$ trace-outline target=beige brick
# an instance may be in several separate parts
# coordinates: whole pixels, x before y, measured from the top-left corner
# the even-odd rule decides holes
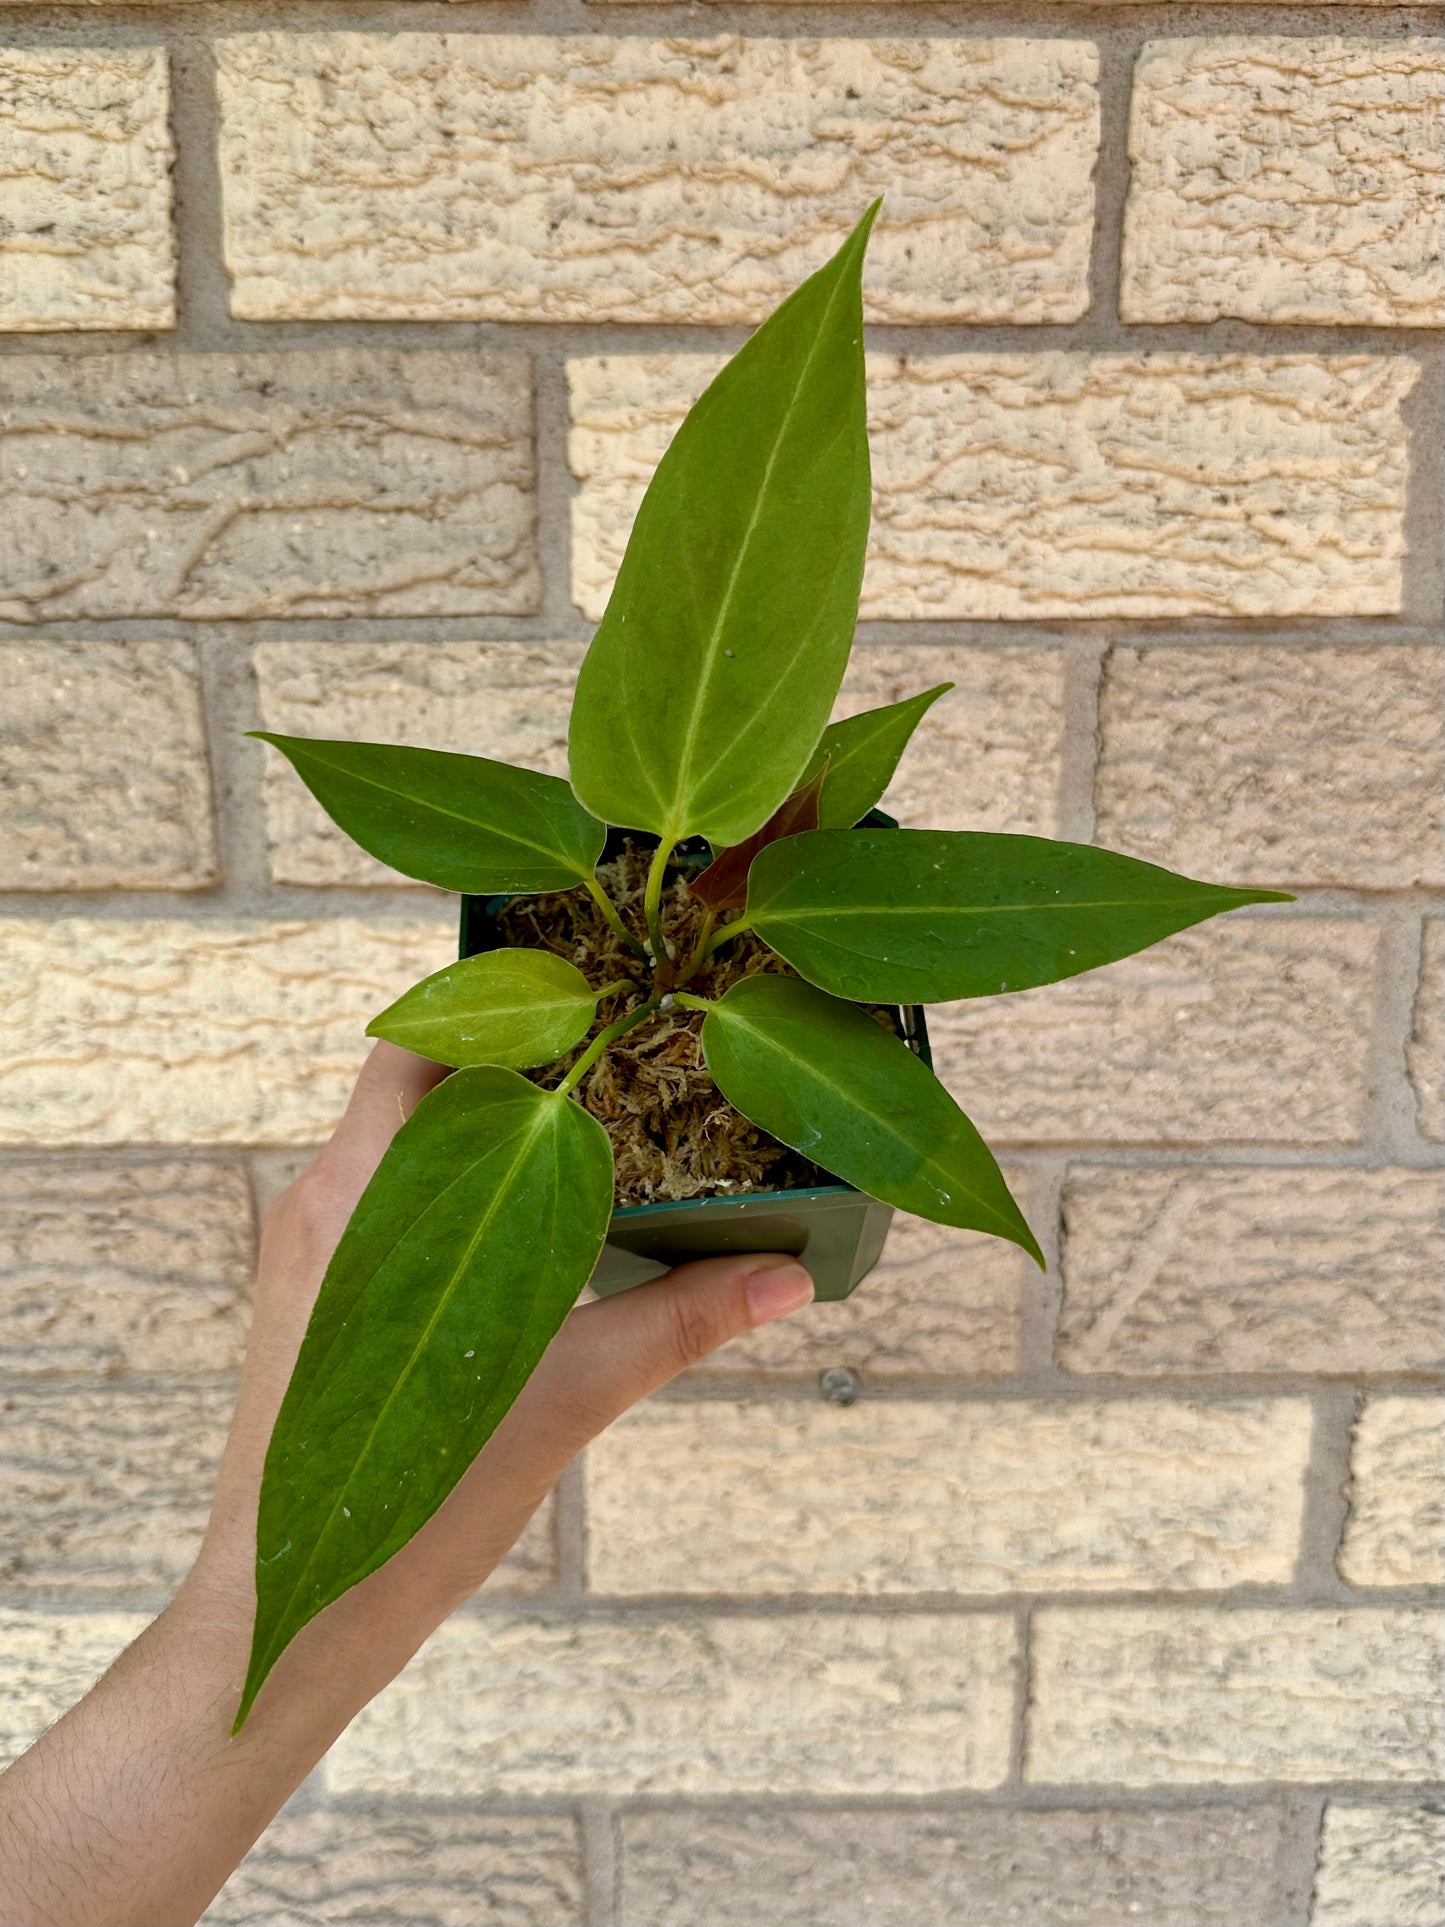
[[[1143,1786],[1192,1783],[1249,1784],[1273,1780],[1399,1782],[1438,1774],[1441,1762],[1441,1623],[1435,1611],[1174,1608],[1099,1608],[1045,1608],[1034,1618],[1032,1687],[1025,1776],[1029,1782],[1085,1782]]]
[[[12,1597],[30,1591],[169,1591],[185,1576],[195,1557],[207,1521],[214,1478],[234,1402],[234,1386],[222,1384],[181,1389],[103,1390],[75,1387],[0,1391],[0,1582]],[[534,1594],[550,1584],[555,1574],[554,1513],[549,1501],[487,1584],[488,1595]]]
[[[277,922],[233,917],[198,920],[65,918],[0,920],[0,1142],[30,1147],[119,1144],[311,1144],[330,1133],[365,1053],[365,1022],[415,981],[455,955],[454,918],[448,914],[398,921],[355,919]]]
[[[1071,321],[1085,312],[1098,128],[1096,48],[1080,40],[678,38],[261,32],[218,43],[226,253],[235,315],[252,320],[317,317],[718,323],[757,321],[831,254],[872,199],[888,195],[864,279],[871,315],[885,321]]]
[[[1211,1406],[1156,1400],[1054,1404],[1006,1402],[826,1405],[815,1399],[789,1404],[658,1402],[632,1412],[589,1447],[585,1460],[589,1585],[609,1594],[888,1594],[1220,1588],[1243,1583],[1288,1583],[1297,1555],[1312,1413],[1305,1400]]]
[[[216,880],[209,769],[195,658],[188,643],[47,641],[0,644],[0,670],[7,696],[0,722],[0,886],[7,889],[198,888]]]
[[[134,1373],[224,1374],[238,1369],[245,1338],[247,1296],[254,1262],[251,1201],[244,1170],[208,1158],[132,1165],[92,1159],[14,1159],[0,1162],[0,1365],[6,1376],[34,1379],[63,1375],[111,1379]]]
[[[1219,882],[1408,887],[1442,881],[1442,783],[1445,779],[1445,702],[1440,651],[1422,647],[1282,647],[1258,644],[1237,648],[1116,648],[1106,660],[1100,703],[1096,839],[1137,856]]]
[[[918,727],[881,805],[907,826],[953,830],[976,829],[1048,836],[1057,834],[1063,727],[1064,656],[1059,650],[993,649],[925,643],[917,644],[860,644],[855,647],[834,714],[840,717],[899,701],[946,679],[957,686],[934,704]]]
[[[1436,1398],[1380,1397],[1367,1401],[1356,1422],[1352,1443],[1350,1509],[1339,1560],[1341,1576],[1357,1586],[1445,1584],[1445,1404]]]
[[[169,329],[175,320],[170,170],[172,165],[167,56],[157,48],[89,47],[7,48],[0,50],[0,237],[7,268],[0,286],[0,330]]]
[[[673,1614],[556,1621],[497,1616],[455,1618],[443,1626],[395,1683],[365,1710],[332,1749],[328,1781],[340,1793],[409,1793],[423,1797],[567,1797],[575,1795],[915,1794],[998,1786],[1007,1771],[1016,1636],[1008,1614],[947,1614],[687,1617]]]
[[[1445,919],[1427,918],[1423,930],[1420,980],[1416,998],[1412,1036],[1407,1049],[1408,1067],[1415,1094],[1418,1125],[1422,1134],[1437,1143],[1445,1140]]]
[[[939,1071],[985,1136],[1006,1141],[1136,1143],[1352,1143],[1361,1136],[1377,930],[1366,922],[1256,916],[1222,921],[1174,937],[1144,953],[1060,984],[1022,993],[931,1007],[929,1025]]]
[[[682,1921],[704,1921],[712,1927],[929,1927],[993,1927],[1015,1922],[1032,1927],[1118,1927],[1126,1920],[1180,1927],[1275,1927],[1279,1867],[1288,1829],[1281,1809],[1263,1804],[1251,1810],[1218,1806],[1157,1812],[1124,1809],[1022,1811],[983,1807],[949,1813],[859,1808],[841,1812],[788,1809],[631,1813],[621,1823],[619,1927],[676,1927]]]
[[[0,1763],[7,1763],[27,1748],[85,1692],[147,1624],[145,1615],[113,1612],[89,1613],[34,1611],[0,1607]]]
[[[69,1387],[0,1392],[0,1544],[4,1545],[3,1584],[12,1596],[34,1589],[79,1591],[170,1590],[184,1577],[197,1553],[207,1518],[213,1481],[234,1401],[234,1387],[220,1384],[182,1389],[134,1391]]]
[[[439,642],[267,643],[257,649],[255,663],[261,711],[266,727],[280,733],[389,742],[491,756],[556,775],[567,774],[566,740],[573,685],[585,648],[577,644]],[[282,756],[266,754],[265,797],[273,877],[294,884],[394,884],[408,881],[364,853],[329,821]]]
[[[283,353],[7,357],[0,383],[0,426],[10,451],[0,475],[0,620],[160,616],[211,619],[530,613],[537,605],[529,364],[518,354],[332,347]]]
[[[1006,619],[1395,613],[1400,606],[1407,446],[1399,409],[1416,376],[1405,358],[1156,354],[1093,356],[1060,351],[1038,355],[872,356],[868,359],[875,518],[861,604],[864,617]],[[641,495],[678,422],[720,364],[717,357],[657,354],[590,358],[568,363],[573,415],[569,460],[581,487],[572,504],[572,594],[587,616],[600,618]]]
[[[1002,1240],[933,1224],[901,1213],[894,1218],[880,1263],[848,1300],[819,1304],[727,1344],[694,1370],[694,1377],[739,1373],[787,1376],[845,1366],[871,1379],[946,1376],[966,1378],[1007,1374],[1016,1369],[1022,1290],[1031,1261]],[[1027,1215],[1026,1187],[1017,1173],[1006,1174]]]
[[[1427,1807],[1348,1807],[1331,1802],[1325,1809],[1311,1915],[1311,1927],[1431,1927],[1445,1927],[1445,1812]]]
[[[1445,1205],[1438,1173],[1396,1169],[1208,1168],[1136,1170],[1083,1166],[1070,1171],[1064,1194],[1064,1288],[1057,1357],[1069,1371],[1135,1374],[1282,1372],[1319,1373],[1437,1371],[1443,1367],[1438,1286],[1445,1259]]]
[[[410,1927],[581,1927],[585,1914],[578,1831],[574,1819],[539,1816],[485,1816],[466,1810],[405,1805],[370,1811],[349,1808],[281,1813],[202,1918],[208,1927],[309,1927],[318,1921],[369,1924],[406,1921]]]
[[[1258,322],[1437,327],[1445,317],[1439,238],[1445,195],[1442,149],[1445,71],[1438,40],[1267,36],[1162,40],[1146,44],[1135,67],[1129,134],[1132,177],[1125,217],[1120,305],[1124,319],[1136,322],[1208,321],[1228,315]]]

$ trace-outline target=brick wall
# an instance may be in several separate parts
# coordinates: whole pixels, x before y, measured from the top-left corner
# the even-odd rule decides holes
[[[1052,1259],[1042,1278],[1008,1247],[906,1221],[857,1298],[739,1343],[597,1445],[490,1587],[355,1725],[214,1907],[216,1921],[389,1920],[495,1927],[1440,1927],[1440,1043],[1440,16],[1380,6],[586,6],[582,0],[309,0],[33,7],[0,0],[0,738],[0,1196],[7,1228],[0,1313],[0,1732],[16,1747],[49,1721],[165,1598],[195,1548],[242,1342],[257,1211],[337,1114],[368,1013],[450,952],[453,909],[348,848],[245,728],[402,737],[560,768],[569,684],[649,469],[715,360],[887,190],[867,277],[878,512],[847,703],[861,707],[952,677],[891,797],[904,821],[1088,837],[1185,869],[1299,893],[1063,986],[937,1013],[941,1068],[1001,1151]],[[819,1396],[838,1366],[862,1388],[851,1407]]]

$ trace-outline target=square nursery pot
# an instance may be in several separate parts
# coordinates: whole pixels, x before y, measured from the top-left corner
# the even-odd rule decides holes
[[[702,1257],[738,1252],[779,1251],[799,1256],[813,1277],[817,1301],[844,1300],[879,1261],[894,1210],[838,1179],[826,1183],[808,1188],[759,1190],[735,1197],[711,1197],[615,1208],[600,1261],[589,1283],[602,1296],[642,1283],[679,1263]],[[492,897],[465,896],[461,899],[460,956],[465,957],[502,946],[496,918],[512,899],[503,895]],[[895,1012],[906,1043],[927,1064],[932,1062],[922,1007],[906,1005]],[[610,830],[602,860],[618,857],[628,839],[642,847],[655,847],[656,839],[643,832]],[[678,847],[681,867],[702,868],[710,858],[706,844],[699,839]],[[862,820],[867,827],[897,828],[896,820],[876,810]]]

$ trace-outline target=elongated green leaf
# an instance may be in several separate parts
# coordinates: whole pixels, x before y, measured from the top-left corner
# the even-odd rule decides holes
[[[838,996],[864,1001],[908,1003],[968,998],[1055,982],[1136,952],[1177,931],[1248,903],[1292,900],[1283,893],[1216,887],[1107,850],[1026,836],[978,833],[856,829],[813,831],[769,846],[751,866],[747,912],[757,933],[809,981]]]
[[[860,273],[875,209],[870,209],[838,254],[788,298],[714,380],[680,427],[653,478],[637,516],[614,589],[579,675],[569,741],[572,783],[586,806],[609,823],[657,832],[666,842],[697,833],[720,849],[743,842],[796,786],[827,720],[852,641],[869,519],[870,481],[865,412]]]
[[[592,1271],[609,1223],[613,1186],[611,1149],[603,1127],[574,1101],[540,1089],[513,1071],[491,1067],[459,1071],[425,1098],[392,1143],[354,1213],[330,1264],[272,1434],[261,1487],[256,1570],[258,1600],[251,1658],[236,1723],[241,1725],[271,1667],[301,1626],[397,1552],[441,1504],[512,1404]]]
[[[753,1122],[865,1193],[936,1222],[989,1232],[1019,1245],[1042,1265],[1042,1255],[987,1146],[973,1125],[929,1069],[897,1038],[860,1010],[795,980],[759,974],[736,981],[705,1017],[701,1038],[708,1069],[727,1100]]]
[[[532,950],[500,949],[464,958],[418,983],[368,1024],[367,1034],[387,1039],[429,1059],[455,1067],[486,1064],[525,1069],[554,1061],[582,1039],[594,1020],[599,996],[576,967],[553,953]]]
[[[583,809],[563,780],[489,759],[412,747],[289,737],[262,731],[251,732],[283,752],[327,814],[366,851],[404,874],[460,893],[543,892],[572,888],[592,876],[605,839],[605,828]]]
[[[917,724],[935,701],[955,686],[946,681],[905,700],[838,721],[826,729],[806,773],[806,781],[827,765],[820,801],[818,828],[846,828],[857,824],[883,796]]]

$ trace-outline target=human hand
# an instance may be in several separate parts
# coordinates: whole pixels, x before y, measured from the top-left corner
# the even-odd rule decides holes
[[[424,1634],[485,1581],[577,1452],[625,1409],[731,1338],[800,1307],[812,1298],[812,1280],[797,1261],[781,1255],[752,1255],[695,1262],[649,1284],[573,1311],[497,1432],[436,1514],[395,1557],[328,1609],[323,1644],[345,1635],[374,1636],[384,1658],[396,1635]],[[275,1202],[263,1227],[251,1342],[205,1544],[188,1587],[222,1615],[251,1619],[257,1501],[267,1442],[331,1253],[358,1199],[400,1124],[444,1075],[441,1068],[384,1042],[368,1058],[342,1123],[319,1158]],[[291,1670],[305,1663],[307,1628],[293,1644]]]
[[[697,1262],[613,1298],[575,1308],[499,1429],[435,1515],[398,1555],[307,1624],[275,1665],[240,1736],[229,1734],[246,1667],[254,1605],[255,1520],[268,1439],[331,1254],[360,1195],[401,1123],[445,1073],[385,1042],[371,1053],[337,1133],[315,1162],[276,1202],[263,1226],[251,1339],[203,1550],[176,1598],[86,1697],[0,1778],[0,1924],[193,1922],[272,1817],[356,1712],[388,1682],[441,1620],[487,1578],[577,1451],[625,1409],[727,1340],[808,1303],[813,1283],[795,1259],[760,1254]]]

